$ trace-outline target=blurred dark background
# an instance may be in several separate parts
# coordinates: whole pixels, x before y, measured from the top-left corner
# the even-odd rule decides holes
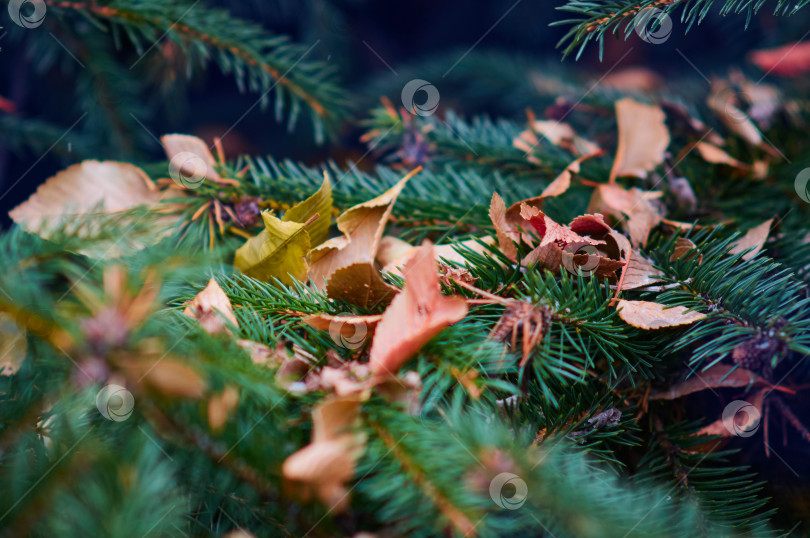
[[[709,75],[745,61],[747,51],[800,38],[803,32],[801,16],[776,20],[764,10],[744,30],[744,15],[721,17],[714,13],[685,35],[683,25],[676,21],[671,38],[661,45],[650,45],[633,36],[629,41],[608,39],[601,63],[596,45],[589,47],[578,62],[571,56],[563,62],[556,44],[569,28],[548,26],[569,16],[555,9],[560,2],[524,0],[513,1],[455,0],[440,1],[378,2],[367,0],[251,0],[213,2],[239,17],[248,19],[307,46],[316,44],[311,53],[336,68],[360,119],[386,93],[397,103],[399,89],[411,78],[428,78],[419,67],[432,61],[435,73],[460,70],[477,55],[491,49],[535,61],[549,71],[574,70],[593,75],[640,65],[659,73],[665,82],[682,77],[699,77],[697,70]],[[270,155],[315,163],[331,157],[340,162],[363,155],[356,123],[341,130],[335,143],[315,146],[305,121],[291,133],[273,118],[272,105],[263,111],[257,106],[236,123],[256,102],[256,94],[240,93],[231,77],[211,68],[187,81],[163,74],[160,80],[148,80],[146,101],[135,97],[137,111],[120,114],[130,122],[116,135],[110,134],[94,147],[92,157],[150,161],[162,157],[156,137],[169,132],[196,133],[209,140],[235,125],[224,141],[229,156],[245,153]],[[14,103],[16,117],[42,119],[68,128],[82,116],[68,102],[85,111],[99,106],[116,107],[124,102],[96,102],[72,82],[75,67],[67,55],[43,70],[37,68],[40,52],[33,32],[48,32],[45,26],[25,31],[5,19],[0,39],[0,95]],[[0,138],[0,212],[7,226],[7,211],[29,196],[39,183],[67,164],[81,159],[71,142],[93,117],[87,116],[54,147],[34,150],[12,146]],[[429,80],[440,89],[443,109],[452,108],[463,114],[510,114],[498,102],[470,103],[439,80]],[[168,52],[157,46],[142,59],[147,63]],[[124,47],[111,53],[134,59],[137,53]],[[493,83],[487,73],[479,74],[481,84]],[[71,50],[64,38],[58,43]],[[0,19],[8,17],[5,8]]]

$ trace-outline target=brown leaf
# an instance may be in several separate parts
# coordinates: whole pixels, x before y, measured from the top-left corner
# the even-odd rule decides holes
[[[764,147],[762,135],[752,120],[739,108],[741,104],[735,93],[726,81],[713,81],[712,86],[712,91],[707,100],[708,107],[718,116],[728,129],[753,146]]]
[[[274,349],[264,344],[250,340],[245,339],[241,339],[236,342],[241,348],[247,351],[253,363],[259,365],[264,365],[274,367],[281,365],[287,357],[283,349]]]
[[[376,260],[380,265],[384,267],[395,262],[417,248],[409,243],[403,240],[393,236],[385,236],[381,238],[376,256]]]
[[[627,290],[640,288],[652,285],[660,281],[664,274],[653,267],[652,262],[640,254],[637,250],[633,250],[625,269],[624,277],[622,283],[622,289]]]
[[[417,168],[414,172],[407,175],[388,191],[373,199],[350,208],[337,218],[337,227],[344,235],[329,240],[317,246],[310,251],[311,263],[309,275],[316,287],[321,290],[330,278],[338,269],[363,263],[370,265],[374,263],[385,226],[390,216],[395,201],[409,179],[421,169]]]
[[[404,268],[405,285],[402,291],[395,297],[383,314],[383,318],[377,326],[370,353],[370,367],[376,376],[396,373],[405,361],[413,355],[426,343],[446,327],[463,319],[467,313],[467,305],[465,300],[459,297],[447,297],[441,294],[433,246],[427,240],[421,247],[419,254],[409,259]]]
[[[774,219],[772,218],[751,229],[741,238],[735,242],[733,247],[729,252],[732,254],[739,254],[750,248],[754,249],[742,256],[743,259],[747,260],[752,258],[761,251],[769,235]]]
[[[624,98],[615,103],[619,131],[617,150],[610,176],[610,183],[614,182],[616,177],[630,177],[646,178],[648,173],[663,162],[665,153],[670,141],[670,135],[665,123],[665,115],[659,106],[641,104],[629,98]]]
[[[535,133],[540,134],[552,144],[565,149],[576,155],[582,156],[595,153],[601,153],[600,149],[596,144],[577,135],[569,124],[550,120],[535,120],[530,125],[530,129],[524,131],[514,139],[513,146],[530,154],[539,143]],[[529,160],[533,162],[538,159],[530,155]]]
[[[220,393],[210,397],[208,403],[208,420],[211,430],[215,432],[220,432],[224,426],[230,413],[238,406],[239,400],[239,393],[238,389],[232,386],[228,386]]]
[[[668,390],[655,393],[649,396],[649,400],[670,400],[682,397],[692,393],[704,390],[708,388],[737,387],[752,386],[756,384],[765,385],[770,385],[767,381],[749,370],[722,363],[718,363],[704,372],[697,373],[683,382],[670,386]]]
[[[696,142],[695,148],[704,160],[713,164],[723,164],[742,170],[746,170],[750,167],[742,162],[734,158],[722,149],[714,145],[704,142]]]
[[[203,140],[195,136],[180,134],[169,134],[161,137],[161,142],[168,158],[177,171],[188,177],[203,172],[197,170],[196,166],[205,165],[205,170],[202,175],[205,179],[216,180],[222,178],[214,168],[216,162],[207,145]]]
[[[337,269],[330,277],[326,289],[328,296],[333,299],[341,299],[352,304],[365,308],[369,308],[383,304],[388,304],[399,289],[388,284],[383,280],[378,270],[371,263],[359,263]]]
[[[169,357],[154,360],[140,361],[134,364],[124,366],[138,382],[142,381],[164,396],[174,397],[197,398],[201,397],[206,387],[205,383],[196,370],[184,363]]]
[[[645,330],[650,330],[691,324],[706,317],[706,315],[695,311],[687,311],[686,307],[679,306],[668,308],[661,304],[647,301],[639,301],[619,300],[617,307],[621,318],[630,325]]]
[[[353,478],[357,460],[364,450],[365,436],[354,431],[359,418],[359,405],[365,397],[359,394],[352,394],[347,396],[338,396],[328,397],[315,407],[312,412],[313,430],[311,443],[287,458],[282,466],[282,473],[285,479],[291,482],[300,497],[307,500],[314,495],[332,510],[340,512],[348,506],[348,493],[344,484]]]
[[[226,321],[238,327],[239,323],[234,313],[230,300],[215,279],[211,278],[206,287],[197,294],[187,305],[183,313],[187,316],[198,320],[203,329],[210,334],[217,334],[228,330]]]
[[[643,191],[635,187],[627,190],[613,184],[601,184],[594,190],[588,209],[588,213],[606,213],[621,221],[634,246],[643,246],[647,241],[650,232],[661,220],[662,216],[659,210],[651,203],[652,199],[659,197],[662,193],[655,191]]]
[[[96,211],[109,214],[120,213],[138,206],[156,207],[159,201],[164,197],[143,170],[131,164],[112,161],[98,161],[90,160],[71,166],[48,179],[29,199],[8,212],[11,219],[29,232],[36,233],[47,239],[55,229],[83,215],[88,215]],[[102,257],[116,257],[124,253],[128,244],[140,249],[147,244],[147,238],[124,236],[109,245],[100,245],[84,254]],[[168,217],[154,219],[154,231],[148,238],[149,242],[154,241],[174,220]],[[92,227],[85,227],[80,233],[96,233]]]
[[[682,259],[685,261],[693,259],[698,255],[698,264],[702,263],[703,255],[699,253],[698,249],[694,242],[686,238],[679,238],[675,241],[673,252],[669,260],[673,262]]]

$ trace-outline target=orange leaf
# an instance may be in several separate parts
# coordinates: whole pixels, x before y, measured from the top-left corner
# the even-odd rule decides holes
[[[433,245],[426,240],[418,254],[407,261],[404,268],[405,285],[402,291],[394,298],[377,326],[370,353],[370,367],[376,376],[395,373],[413,355],[425,344],[446,327],[463,319],[467,313],[467,305],[465,300],[459,297],[448,297],[441,295]]]
[[[197,319],[204,330],[210,334],[217,334],[227,330],[226,320],[235,326],[240,326],[234,312],[230,300],[215,279],[211,278],[206,287],[195,296],[187,305],[183,313],[187,316]]]

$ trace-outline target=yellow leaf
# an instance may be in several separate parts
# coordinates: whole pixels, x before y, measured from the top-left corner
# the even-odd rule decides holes
[[[307,501],[313,494],[332,510],[341,511],[348,506],[348,494],[344,484],[354,476],[356,462],[364,449],[365,435],[352,431],[359,419],[359,408],[361,401],[367,398],[366,394],[355,393],[349,395],[328,397],[312,410],[313,424],[312,442],[287,458],[282,466],[282,473],[285,479],[291,482],[300,497]]]
[[[318,191],[308,198],[290,208],[283,216],[281,220],[287,222],[309,223],[307,227],[307,232],[310,238],[311,244],[318,245],[327,240],[330,226],[333,200],[331,187],[328,175],[324,172],[324,181]],[[316,214],[317,218],[310,223],[310,219]]]
[[[705,314],[693,311],[687,311],[688,309],[682,306],[667,308],[662,304],[646,301],[636,301],[620,300],[618,304],[619,316],[630,325],[646,330],[650,330],[691,324],[696,321],[706,318]]]
[[[268,281],[275,277],[285,284],[290,284],[294,280],[305,281],[307,273],[306,257],[310,247],[310,240],[304,224],[296,222],[285,222],[273,216],[268,210],[261,213],[266,229],[250,239],[235,252],[234,265],[247,275],[262,281]]]
[[[665,152],[670,142],[670,135],[665,123],[665,115],[659,106],[641,104],[629,98],[625,98],[616,102],[615,106],[619,131],[617,151],[610,177],[611,184],[618,177],[624,177],[629,176],[641,178],[646,178],[647,174],[663,161]]]

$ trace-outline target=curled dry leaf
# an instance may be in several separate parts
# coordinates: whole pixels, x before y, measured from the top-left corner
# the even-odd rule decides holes
[[[293,491],[305,501],[315,496],[332,510],[339,512],[348,507],[348,493],[344,484],[353,478],[357,460],[364,450],[365,436],[355,431],[359,418],[359,407],[365,397],[360,394],[328,397],[312,410],[313,431],[311,443],[287,458],[282,466],[282,473]]]
[[[339,298],[360,306],[369,306],[375,303],[387,301],[396,293],[396,289],[385,283],[374,265],[384,229],[392,211],[395,201],[409,179],[422,169],[417,168],[380,196],[351,208],[337,218],[337,226],[344,235],[329,240],[312,249],[310,254],[311,264],[309,275],[315,287],[322,290],[325,286],[328,295],[332,298]]]
[[[641,246],[645,245],[651,230],[662,221],[661,211],[651,202],[656,198],[660,197],[662,193],[657,191],[644,191],[636,187],[626,190],[615,184],[603,184],[596,187],[589,204],[588,213],[606,213],[621,221],[634,246]]]
[[[396,373],[405,361],[418,351],[422,346],[446,327],[459,321],[465,317],[468,309],[465,299],[458,297],[447,297],[441,294],[433,245],[426,241],[418,253],[406,262],[403,272],[405,279],[405,285],[401,292],[397,294],[383,314],[382,319],[377,326],[370,353],[370,367],[375,376],[379,376]]]
[[[523,259],[525,264],[535,264],[552,271],[559,271],[561,264],[573,271],[576,267],[583,267],[601,277],[615,278],[615,272],[625,264],[630,251],[630,245],[626,238],[612,230],[604,221],[600,214],[580,216],[573,220],[569,226],[560,225],[539,210],[524,205],[522,216],[536,232],[541,240],[539,245]]]
[[[668,390],[653,393],[649,395],[649,400],[670,400],[682,397],[692,393],[712,388],[735,387],[744,387],[758,385],[772,386],[766,380],[749,370],[731,365],[718,363],[704,372],[698,373],[683,382],[670,386]]]
[[[191,176],[200,173],[196,168],[199,163],[204,164],[206,168],[204,175],[204,179],[215,180],[222,179],[214,167],[216,162],[207,145],[203,140],[195,136],[182,134],[166,134],[160,139],[168,159],[177,169],[182,174]],[[184,158],[182,154],[191,154],[198,158]]]
[[[639,103],[629,98],[625,98],[616,102],[615,106],[618,126],[618,141],[617,150],[610,176],[610,183],[614,182],[616,177],[629,177],[646,178],[648,173],[663,162],[666,150],[670,142],[670,135],[665,123],[666,116],[661,108],[655,105],[647,105]]]
[[[529,129],[522,132],[513,140],[513,146],[527,153],[530,162],[540,162],[531,152],[540,142],[536,134],[541,135],[552,144],[567,150],[576,155],[583,156],[595,153],[601,153],[599,146],[592,142],[577,135],[569,124],[550,120],[538,120],[531,122]]]
[[[621,318],[630,325],[645,330],[650,330],[691,324],[706,317],[706,315],[695,311],[689,311],[685,307],[679,306],[668,308],[661,304],[647,301],[639,301],[619,300],[617,307]]]
[[[741,238],[735,242],[729,254],[739,254],[749,249],[753,249],[742,256],[743,260],[748,260],[752,258],[761,251],[769,235],[774,219],[770,219],[751,229]]]
[[[206,287],[202,290],[188,303],[183,314],[197,320],[206,332],[210,334],[217,334],[228,330],[226,321],[238,327],[239,323],[234,313],[230,300],[215,279],[211,278]]]

